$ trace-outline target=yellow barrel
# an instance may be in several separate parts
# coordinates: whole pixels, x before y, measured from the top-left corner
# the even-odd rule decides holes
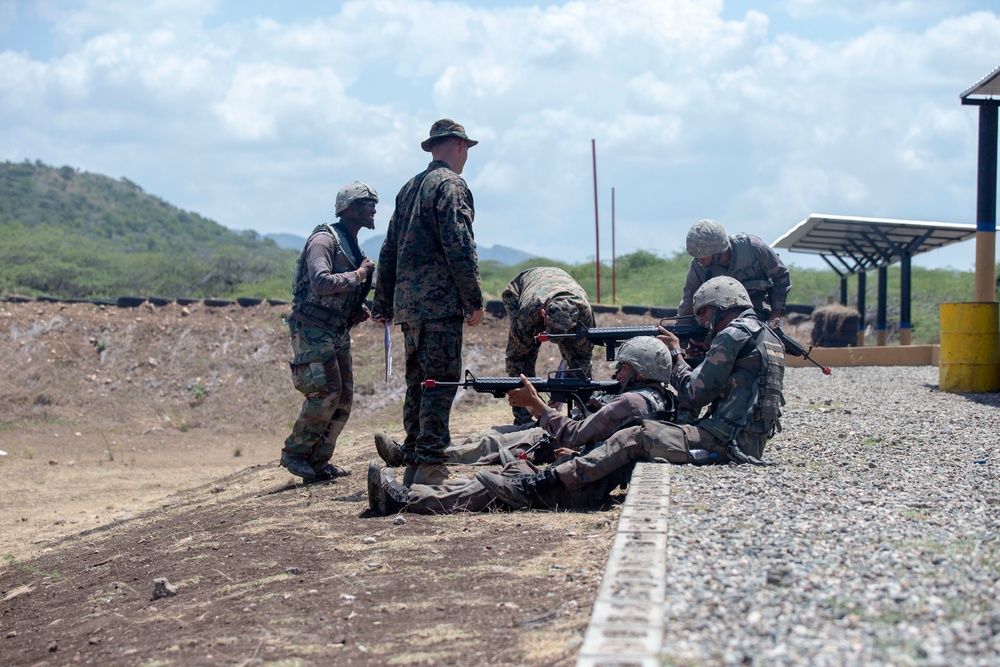
[[[991,392],[1000,391],[1000,304],[993,302],[973,303],[940,303],[940,347],[939,380],[940,390],[948,392]]]

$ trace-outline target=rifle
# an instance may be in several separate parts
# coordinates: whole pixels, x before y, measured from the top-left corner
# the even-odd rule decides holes
[[[587,377],[581,369],[550,372],[547,379],[536,377],[527,378],[528,382],[539,392],[550,393],[554,402],[569,403],[575,400],[584,415],[589,414],[586,408],[586,403],[595,392],[614,393],[620,389],[620,384],[616,381],[594,381]],[[488,393],[497,398],[504,396],[508,391],[525,386],[519,377],[475,377],[470,370],[465,370],[465,382],[443,382],[431,379],[423,381],[423,387],[429,389],[440,387],[455,387],[470,388],[480,393]]]
[[[824,375],[832,375],[831,369],[822,365],[810,357],[810,353],[813,348],[813,345],[806,349],[800,344],[785,333],[779,325],[772,329],[773,333],[777,336],[784,348],[786,354],[793,356],[804,358],[821,369]]]
[[[616,348],[629,339],[641,336],[656,336],[660,334],[659,326],[673,333],[679,338],[682,346],[692,341],[705,341],[709,331],[698,323],[692,315],[661,319],[659,325],[589,328],[581,322],[577,323],[576,333],[559,334],[543,332],[534,337],[541,342],[573,338],[583,338],[591,340],[596,344],[606,347],[606,357],[608,361],[614,361],[616,353]]]

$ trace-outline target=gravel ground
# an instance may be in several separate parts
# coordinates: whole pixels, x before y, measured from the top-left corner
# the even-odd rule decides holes
[[[766,456],[780,464],[775,468],[678,466],[672,477],[663,662],[669,665],[1000,665],[1000,553],[998,531],[1000,512],[996,443],[1000,434],[1000,394],[950,394],[939,392],[937,367],[893,368],[836,368],[831,378],[809,368],[787,369],[783,432],[772,441]]]

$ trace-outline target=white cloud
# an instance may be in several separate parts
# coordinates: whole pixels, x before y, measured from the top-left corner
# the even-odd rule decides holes
[[[722,19],[722,0],[586,0],[532,7],[478,6],[422,0],[347,1],[329,13],[297,20],[228,15],[226,4],[196,0],[139,5],[123,1],[39,3],[35,10],[51,22],[56,55],[43,60],[0,50],[0,154],[9,159],[37,159],[128,177],[168,200],[234,227],[303,233],[331,213],[333,194],[345,182],[361,178],[383,194],[378,223],[384,225],[397,189],[428,161],[417,146],[437,117],[452,116],[480,140],[465,171],[477,201],[477,239],[486,244],[535,245],[542,253],[574,260],[593,254],[593,202],[590,139],[597,139],[601,217],[610,219],[610,187],[620,194],[618,251],[653,246],[667,253],[682,247],[684,226],[708,215],[771,240],[812,211],[961,220],[974,205],[976,111],[958,105],[958,93],[995,66],[994,56],[969,44],[1000,44],[1000,20],[993,11],[956,13],[941,19],[923,2],[848,3],[836,11],[857,25],[849,36],[827,41],[786,29],[770,35],[773,16],[752,9],[737,20]],[[790,2],[795,16],[823,16],[830,3]],[[0,27],[11,14],[10,4],[0,4]]]

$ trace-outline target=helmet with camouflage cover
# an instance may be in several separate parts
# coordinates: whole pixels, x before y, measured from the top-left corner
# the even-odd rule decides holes
[[[688,254],[695,258],[703,258],[722,253],[730,248],[730,243],[725,230],[717,221],[709,219],[697,221],[689,230],[686,239],[686,247]]]
[[[335,215],[339,217],[356,201],[368,199],[373,200],[378,203],[379,199],[377,193],[373,188],[362,182],[358,181],[354,181],[342,187],[336,196],[335,209]]]
[[[672,369],[672,360],[670,352],[666,345],[656,338],[648,336],[641,336],[625,341],[619,348],[616,358],[618,362],[627,362],[634,368],[637,373],[645,378],[654,380],[664,383],[669,383]]]
[[[712,306],[721,312],[735,308],[748,308],[752,306],[751,300],[744,286],[734,278],[726,276],[720,276],[709,280],[702,284],[695,293],[693,299],[693,309],[696,314],[705,306]]]

